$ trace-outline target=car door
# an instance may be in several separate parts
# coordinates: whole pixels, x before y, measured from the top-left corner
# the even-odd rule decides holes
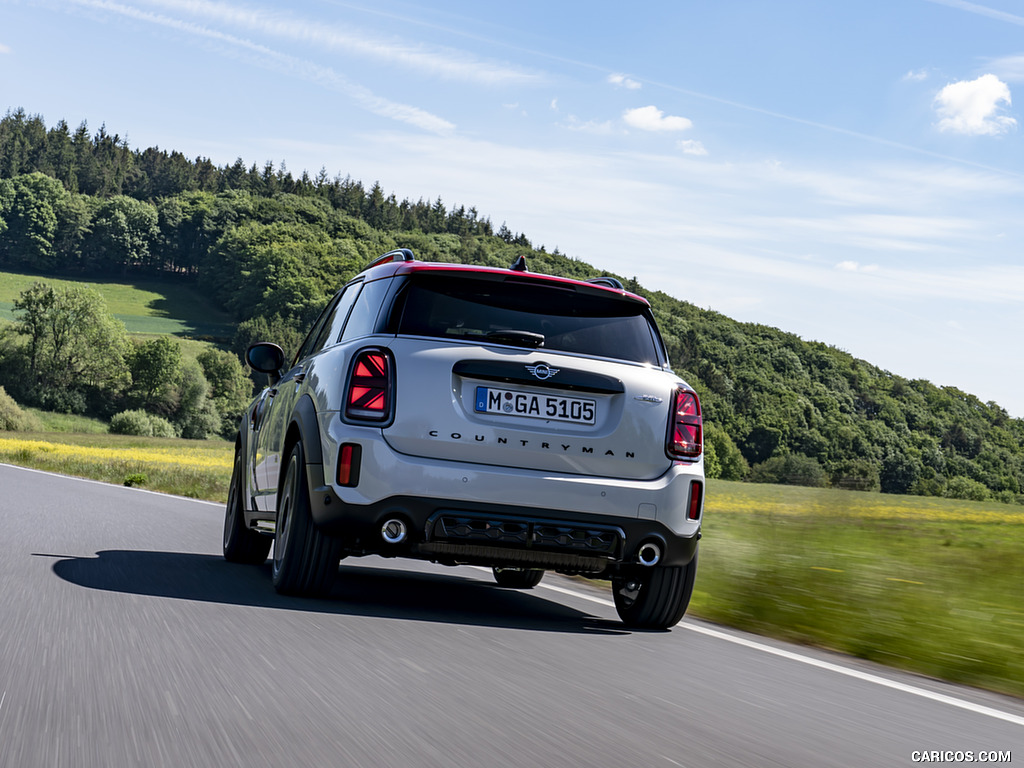
[[[289,423],[302,390],[302,384],[306,377],[310,360],[316,353],[337,339],[333,339],[333,329],[338,327],[338,318],[344,321],[358,292],[361,282],[349,284],[328,304],[310,330],[291,366],[268,392],[263,417],[256,436],[257,449],[255,479],[257,487],[257,506],[264,511],[275,511],[277,489],[279,485],[282,463],[288,459],[282,453]]]

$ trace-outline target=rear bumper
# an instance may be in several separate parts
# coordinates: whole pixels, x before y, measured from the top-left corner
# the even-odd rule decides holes
[[[531,567],[579,573],[597,573],[638,562],[640,548],[646,544],[655,544],[660,552],[659,564],[683,566],[692,560],[700,535],[699,526],[691,535],[679,535],[655,520],[601,516],[510,505],[396,495],[368,505],[345,504],[328,485],[314,489],[318,503],[313,504],[314,519],[321,530],[340,539],[347,554],[408,557],[445,563],[514,567]],[[386,523],[399,519],[408,531],[400,543],[388,543],[383,534]]]
[[[413,456],[394,451],[378,429],[347,426],[329,412],[319,414],[323,464],[309,469],[311,509],[315,524],[323,531],[340,539],[348,553],[411,557],[449,563],[535,567],[573,572],[592,573],[637,562],[639,549],[647,542],[657,545],[661,565],[685,565],[691,561],[699,539],[703,504],[703,463],[675,462],[663,475],[647,481],[561,473]],[[335,484],[340,444],[358,443],[361,459],[354,488]],[[404,522],[408,533],[400,544],[388,544],[381,535],[384,524],[392,518]]]

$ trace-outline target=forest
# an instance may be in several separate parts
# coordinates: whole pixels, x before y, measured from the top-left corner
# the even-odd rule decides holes
[[[585,262],[534,244],[504,224],[497,228],[474,207],[447,207],[441,199],[411,201],[345,176],[294,176],[284,167],[248,165],[240,159],[226,166],[155,147],[136,149],[104,126],[94,133],[84,122],[72,131],[64,120],[49,128],[42,117],[15,110],[0,120],[0,269],[72,279],[78,276],[156,277],[193,284],[238,322],[234,339],[214,339],[237,354],[255,339],[273,340],[295,349],[305,328],[329,297],[374,257],[394,247],[411,248],[421,259],[505,267],[524,254],[532,271],[583,278],[604,274]],[[659,322],[675,371],[697,389],[704,410],[708,476],[728,479],[1024,503],[1024,420],[1011,418],[1003,408],[955,388],[900,377],[834,347],[761,325],[739,322],[660,292],[648,290],[627,276],[617,275],[630,290],[648,298]],[[31,361],[32,336],[24,308],[19,321],[6,329],[0,351],[0,383],[21,403],[49,399],[49,405],[106,417],[132,403],[145,410],[145,360],[129,349],[124,375],[46,380],[46,398],[20,374]],[[221,395],[220,411],[206,407],[206,420],[222,426],[192,432],[229,432],[232,415],[240,402],[235,364],[210,358],[205,377],[233,382]]]

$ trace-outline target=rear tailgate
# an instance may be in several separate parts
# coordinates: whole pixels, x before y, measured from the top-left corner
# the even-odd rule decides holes
[[[396,411],[393,423],[382,431],[386,440],[398,452],[423,457],[553,472],[631,479],[652,479],[663,474],[672,464],[665,451],[672,394],[680,380],[668,372],[641,365],[562,354],[547,350],[525,350],[432,339],[397,337],[390,344],[396,356]]]

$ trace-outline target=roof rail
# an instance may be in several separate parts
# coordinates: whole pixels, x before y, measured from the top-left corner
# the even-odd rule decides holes
[[[380,265],[397,261],[415,261],[415,256],[412,250],[405,248],[400,248],[388,252],[372,261],[365,269],[369,269]]]
[[[616,278],[609,276],[598,277],[589,279],[585,282],[603,285],[619,290],[624,290],[623,284]]]

